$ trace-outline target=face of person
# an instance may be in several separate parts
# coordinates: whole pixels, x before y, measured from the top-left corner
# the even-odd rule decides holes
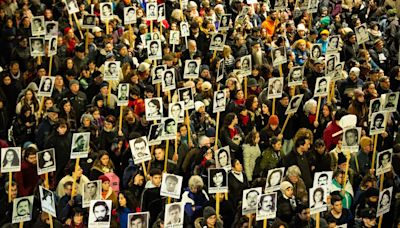
[[[25,200],[23,201],[18,204],[17,211],[18,216],[22,216],[29,215],[30,208],[29,206],[29,202]]]
[[[281,84],[282,85],[280,80],[276,80],[275,82],[274,80],[273,87],[274,90],[279,90],[281,88]]]
[[[86,24],[90,24],[89,25],[93,24],[93,17],[88,16],[87,18],[86,16]]]
[[[275,58],[282,57],[282,54],[280,50],[279,49],[275,51]]]
[[[381,206],[385,206],[389,204],[390,202],[390,198],[388,194],[384,194],[382,197],[381,204]]]
[[[41,26],[41,20],[34,20],[34,24],[36,28],[42,27]]]
[[[383,119],[380,117],[376,118],[375,117],[374,125],[375,123],[375,127],[381,127],[383,122]]]
[[[321,80],[323,81],[320,81],[319,85],[319,89],[322,91],[326,91],[327,86],[327,82],[325,80]]]
[[[146,143],[144,142],[139,142],[141,143],[136,143],[135,146],[135,150],[138,154],[141,153],[145,153],[146,147]]]
[[[150,51],[152,55],[156,55],[158,50],[158,44],[156,43],[152,43],[150,46]]]
[[[223,151],[219,153],[218,156],[219,162],[222,167],[223,167],[228,165],[228,156],[226,152],[224,151]]]
[[[242,63],[242,68],[246,69],[249,68],[249,60],[248,59],[244,59]]]
[[[102,8],[103,16],[110,16],[111,14],[111,9],[109,5],[104,5]]]
[[[141,219],[139,218],[137,218],[131,221],[131,227],[134,228],[142,228],[144,224],[143,223]]]
[[[149,8],[150,14],[154,13],[155,7],[154,5],[150,5]]]
[[[51,87],[51,80],[50,79],[46,79],[44,82],[43,87],[44,91],[49,91]]]
[[[182,110],[180,105],[173,105],[171,108],[171,115],[174,117],[180,117],[181,111]]]
[[[168,85],[172,85],[173,83],[173,77],[172,73],[168,72],[165,74],[165,84]]]
[[[34,40],[33,42],[33,46],[32,44],[34,50],[39,51],[43,50],[42,49],[42,43],[38,40]]]
[[[161,17],[164,15],[164,7],[160,6],[158,9],[158,16]]]
[[[43,155],[43,160],[46,161],[50,161],[52,157],[49,152],[45,152]]]
[[[355,133],[350,131],[348,133],[347,131],[346,137],[346,141],[348,145],[352,145],[356,144],[357,140],[357,137]]]
[[[271,174],[270,179],[270,186],[275,186],[279,184],[280,182],[281,176],[280,172],[275,172]]]
[[[196,70],[196,64],[192,62],[188,64],[188,68],[189,72],[190,72],[194,73]]]
[[[327,67],[329,71],[333,71],[334,69],[334,62],[335,61],[332,60],[328,61],[327,66]]]
[[[215,37],[214,42],[214,46],[221,46],[222,42],[222,38],[218,36],[219,37]]]
[[[272,210],[273,200],[272,196],[265,196],[262,200],[261,205],[262,203],[262,210],[266,210],[267,211]]]
[[[159,108],[154,103],[150,102],[148,104],[149,112],[152,114],[157,114],[159,110]]]
[[[179,221],[180,214],[180,210],[178,209],[172,209],[174,210],[170,210],[169,213],[170,216],[168,217],[170,217],[172,222],[176,222]]]
[[[221,172],[217,172],[213,177],[213,181],[216,187],[221,187],[223,183],[223,173]]]
[[[300,81],[301,79],[302,74],[301,76],[301,70],[294,70],[292,74],[292,80],[295,81]]]
[[[77,140],[76,145],[79,147],[83,147],[85,145],[85,141],[82,137],[81,139]]]
[[[313,51],[313,56],[315,57],[319,57],[320,56],[320,52],[319,48],[314,48]]]
[[[326,176],[320,176],[318,179],[318,184],[319,186],[326,185],[327,185],[328,177]]]
[[[156,76],[157,78],[161,78],[162,77],[163,69],[164,68],[157,68],[155,71]]]
[[[190,93],[189,91],[184,91],[182,95],[183,100],[185,104],[188,104],[190,101],[191,100]]]
[[[8,151],[7,152],[5,157],[8,162],[11,162],[14,158],[14,153],[10,150]]]
[[[87,191],[90,196],[94,196],[96,193],[97,188],[96,184],[92,183],[88,183],[87,185],[87,189],[86,189]]]
[[[385,154],[382,156],[382,160],[380,161],[382,161],[382,165],[385,166],[386,166],[390,163],[389,154]]]
[[[396,96],[389,96],[388,101],[389,104],[394,104],[395,102]]]
[[[115,74],[117,70],[117,68],[116,64],[109,64],[109,70],[111,74]]]
[[[223,93],[217,93],[216,98],[217,106],[220,107],[224,105],[224,98],[225,98]]]
[[[223,25],[227,25],[228,21],[228,18],[224,16],[223,18],[222,16],[221,23]]]
[[[169,121],[171,122],[167,123],[166,128],[166,130],[168,134],[172,134],[175,133],[175,121]]]
[[[105,206],[101,205],[97,206],[94,210],[94,214],[96,218],[100,220],[105,218],[107,214],[107,210]]]
[[[176,180],[171,178],[167,178],[166,182],[165,185],[166,183],[166,188],[168,192],[174,192],[175,190],[175,186],[177,185],[177,181]]]
[[[254,191],[252,192],[250,192],[247,197],[247,200],[248,206],[253,208],[256,207],[257,203],[257,199],[258,193]]]
[[[321,202],[322,200],[323,195],[321,191],[316,191],[314,195],[314,201],[317,202]]]

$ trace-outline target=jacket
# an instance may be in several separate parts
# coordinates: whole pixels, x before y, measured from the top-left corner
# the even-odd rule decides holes
[[[258,144],[254,146],[252,146],[248,144],[244,144],[243,147],[243,158],[244,168],[246,172],[247,179],[250,181],[252,180],[253,172],[254,169],[256,164],[256,160],[261,154],[260,148],[259,148]]]

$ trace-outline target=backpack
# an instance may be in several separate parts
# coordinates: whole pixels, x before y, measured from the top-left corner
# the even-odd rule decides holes
[[[118,195],[120,188],[120,179],[115,173],[111,172],[112,173],[105,173],[104,175],[108,177],[110,180],[110,186],[113,190],[115,193],[116,194]]]

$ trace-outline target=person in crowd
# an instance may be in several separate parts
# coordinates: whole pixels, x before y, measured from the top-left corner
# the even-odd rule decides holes
[[[283,181],[287,181],[291,183],[293,187],[293,193],[296,198],[298,201],[303,202],[308,202],[308,192],[303,180],[302,181],[301,175],[301,171],[298,166],[293,165],[287,169],[285,177],[284,176]]]
[[[253,130],[246,136],[245,141],[243,145],[243,156],[244,168],[246,172],[248,182],[252,180],[253,172],[256,164],[255,163],[256,159],[261,155],[261,152],[258,143],[259,145],[260,138],[259,133],[254,130]]]
[[[27,196],[32,195],[35,189],[33,188],[38,184],[39,180],[39,176],[37,174],[37,160],[36,156],[37,150],[36,148],[32,146],[25,149],[23,157],[23,160],[21,164],[21,171],[16,173],[15,176],[15,180],[18,185],[18,195],[21,196]]]

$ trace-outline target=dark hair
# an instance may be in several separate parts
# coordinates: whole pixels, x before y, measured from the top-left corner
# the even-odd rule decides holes
[[[124,190],[118,193],[118,197],[119,199],[119,195],[122,194],[126,200],[126,208],[130,209],[130,210],[134,211],[136,208],[134,196],[131,192],[127,190]],[[118,210],[123,210],[123,208],[118,204]]]
[[[141,137],[137,138],[136,138],[134,142],[134,145],[141,143],[143,143],[144,141],[145,145],[147,144],[145,140]]]
[[[105,201],[97,201],[93,206],[93,213],[95,209],[95,208],[99,206],[104,206],[106,208],[106,212],[107,214],[109,210],[108,206]]]
[[[270,181],[271,183],[271,177],[274,175],[272,174],[279,173],[281,178],[282,178],[282,174],[283,174],[281,169],[276,169],[275,171],[274,169],[268,177],[267,184],[268,182],[268,187],[272,187]]]
[[[43,166],[46,162],[44,159],[44,155],[45,153],[49,153],[51,155],[51,159],[50,162],[51,160],[54,164],[54,160],[53,155],[50,151],[51,150],[46,150],[41,153],[42,155],[39,159],[39,167],[43,167]]]
[[[8,161],[6,159],[6,154],[11,151],[13,155],[13,160],[11,162],[11,166],[18,166],[19,164],[19,157],[16,151],[17,150],[12,149],[8,149],[5,153],[5,155],[2,166],[5,167],[3,166],[7,165]]]
[[[324,195],[324,191],[323,188],[319,187],[317,188],[316,188],[313,194],[313,199],[315,202],[315,196],[317,192],[320,192],[322,195],[322,199]]]
[[[249,194],[253,192],[255,192],[259,195],[258,191],[254,189],[252,189],[246,193],[246,199],[247,199]]]
[[[17,202],[16,208],[18,209],[18,208],[20,204],[21,203],[25,201],[28,202],[29,208],[31,207],[31,203],[28,198],[23,198]]]
[[[157,99],[152,99],[147,103],[151,103],[154,104],[159,110],[161,107],[161,105],[159,100]]]
[[[320,147],[325,146],[325,144],[323,140],[321,139],[317,139],[314,143],[315,148],[319,148]]]
[[[255,142],[256,135],[259,134],[256,130],[252,130],[245,138],[245,142],[243,143],[248,144],[251,146],[253,146],[258,145]]]
[[[304,145],[306,142],[306,140],[309,140],[309,138],[305,136],[301,136],[296,140],[295,144],[295,148],[299,148],[299,147]]]
[[[333,178],[335,178],[342,174],[344,174],[346,173],[342,170],[339,169],[333,172]]]
[[[180,205],[174,204],[169,207],[169,211],[175,210],[179,210],[180,212],[181,208]]]
[[[336,203],[334,202],[341,201],[342,201],[342,197],[341,197],[339,192],[337,191],[333,192],[331,194],[331,204],[333,205]]]
[[[232,112],[230,113],[229,113],[225,116],[224,120],[223,127],[227,128],[232,122],[236,116],[236,114]]]
[[[377,119],[384,119],[384,115],[381,113],[379,113],[375,115],[374,121]]]
[[[152,168],[149,173],[149,174],[152,178],[154,175],[162,175],[162,171],[160,169],[156,168]]]
[[[37,151],[38,150],[32,147],[27,147],[29,148],[25,149],[24,154],[24,160],[26,160],[29,156],[34,155],[36,155]]]

